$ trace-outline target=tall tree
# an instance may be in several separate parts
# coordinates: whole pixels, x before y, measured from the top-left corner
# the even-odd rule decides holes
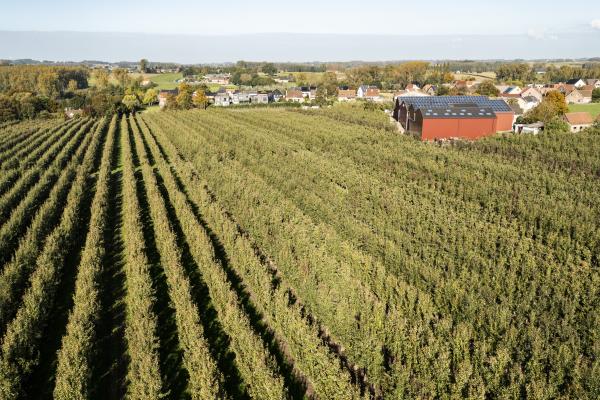
[[[192,97],[192,91],[190,86],[186,83],[181,83],[178,88],[178,94],[176,98],[177,106],[182,109],[188,109],[192,108],[193,104]]]
[[[146,59],[141,59],[139,63],[139,68],[140,72],[144,73],[147,72],[148,66],[148,60]]]
[[[116,68],[112,73],[114,77],[117,81],[121,87],[126,88],[129,84],[130,78],[127,70],[123,68]]]
[[[206,108],[208,104],[208,99],[204,91],[200,89],[197,89],[193,97],[193,103],[196,107],[206,109]]]
[[[497,87],[493,84],[493,82],[489,80],[487,80],[483,82],[477,87],[477,89],[476,93],[485,96],[494,97],[498,96],[500,92]]]

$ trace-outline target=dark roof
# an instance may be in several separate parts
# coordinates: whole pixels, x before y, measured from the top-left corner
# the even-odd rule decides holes
[[[400,97],[399,101],[406,103],[408,105],[412,105],[416,108],[447,108],[454,104],[461,104],[472,103],[479,107],[490,107],[495,112],[512,112],[512,110],[508,104],[503,100],[499,99],[490,99],[485,96],[407,96],[405,97]]]
[[[566,84],[573,85],[580,81],[581,80],[583,79],[580,78],[575,78],[568,80],[566,83]]]
[[[178,91],[177,87],[176,89],[168,90],[161,90],[160,89],[159,94],[172,94],[177,95],[179,91]]]
[[[447,119],[451,118],[470,119],[477,119],[496,118],[496,114],[491,107],[481,107],[472,103],[470,104],[455,104],[448,107],[441,107],[420,108],[419,110],[425,119]]]

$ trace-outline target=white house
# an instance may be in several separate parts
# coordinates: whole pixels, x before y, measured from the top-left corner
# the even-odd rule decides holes
[[[357,97],[360,98],[375,100],[380,98],[380,94],[379,89],[375,86],[370,86],[362,85],[358,88],[357,93]]]
[[[571,85],[575,87],[576,88],[580,88],[586,85],[586,83],[583,79],[579,78],[573,78],[575,79],[571,79],[566,82],[567,85]]]
[[[587,112],[574,112],[570,113],[566,113],[564,116],[565,121],[569,124],[571,132],[575,133],[583,130],[593,125],[594,121],[591,115]]]
[[[544,130],[544,123],[542,122],[535,122],[537,123],[527,124],[514,124],[513,129],[514,133],[525,134],[531,134],[536,135],[540,133]]]

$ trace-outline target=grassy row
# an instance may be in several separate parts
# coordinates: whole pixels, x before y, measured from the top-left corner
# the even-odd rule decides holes
[[[12,210],[8,219],[0,228],[0,265],[7,261],[22,234],[24,229],[29,223],[36,212],[40,204],[46,197],[60,175],[63,171],[66,164],[74,157],[81,158],[81,151],[78,157],[77,153],[80,142],[80,136],[74,136],[69,142],[65,144],[61,151],[39,178],[38,182],[33,185],[19,204]]]
[[[82,145],[77,149],[77,153],[65,168],[44,204],[40,207],[23,237],[19,239],[19,246],[9,262],[3,266],[0,276],[0,332],[4,332],[4,327],[14,315],[17,309],[19,299],[24,289],[24,285],[34,267],[37,258],[44,245],[45,239],[59,221],[63,208],[64,202],[70,190],[73,180],[86,152],[88,145],[94,136],[82,131],[80,135],[85,135]],[[77,136],[72,139],[76,140]]]
[[[57,126],[49,127],[44,129],[40,129],[38,133],[29,137],[28,139],[8,150],[4,157],[1,160],[0,170],[7,170],[30,165],[31,161],[36,161],[36,159],[32,157],[32,153],[34,153],[44,146],[49,146],[54,140],[54,135],[59,132],[63,132],[76,124],[70,123],[66,123]]]
[[[236,364],[246,384],[248,392],[253,398],[280,399],[286,397],[286,391],[283,380],[277,370],[273,368],[274,360],[262,342],[260,337],[253,332],[248,318],[240,309],[237,294],[232,290],[225,274],[215,258],[214,252],[209,239],[196,219],[184,193],[179,190],[170,170],[158,153],[155,143],[150,141],[154,160],[156,160],[178,220],[192,255],[197,265],[201,267],[203,277],[208,287],[210,296],[214,304],[225,331],[231,339],[230,345],[236,356]],[[152,197],[160,198],[158,192],[156,178],[151,175],[152,170],[146,165],[146,174],[151,182],[149,191],[152,192]],[[141,149],[140,154],[142,160],[148,160],[139,132],[135,128],[137,147]],[[171,237],[167,242],[173,251],[177,245],[171,229],[167,231]],[[160,216],[164,224],[168,227],[168,220],[165,214]],[[144,135],[147,140],[151,139],[143,124]],[[164,204],[160,211],[165,213]]]
[[[288,362],[292,364],[299,379],[305,379],[309,394],[315,394],[320,398],[360,398],[360,392],[351,386],[351,376],[340,369],[340,360],[325,347],[319,333],[319,327],[304,317],[301,305],[290,298],[291,288],[278,276],[274,276],[273,272],[257,255],[253,245],[227,213],[220,209],[195,175],[189,163],[183,162],[173,145],[163,136],[159,126],[152,124],[153,132],[163,138],[161,142],[172,163],[189,188],[195,188],[188,191],[190,197],[203,212],[205,217],[222,242],[235,274],[250,293],[252,303],[262,315],[263,321],[274,334],[275,340],[283,350]],[[179,201],[175,209],[185,214],[180,217],[183,226],[188,225],[189,235],[198,235],[198,229],[193,230],[193,215],[184,201],[185,195],[177,193],[175,177],[166,165],[162,165],[163,175],[170,191],[176,194],[171,198]],[[156,155],[161,153],[151,134],[149,142]],[[223,274],[215,273],[221,279],[227,279]]]
[[[74,296],[74,307],[69,316],[69,320],[59,353],[54,394],[54,399],[85,399],[90,397],[91,375],[96,337],[95,327],[99,317],[100,310],[98,286],[102,265],[106,251],[104,241],[104,233],[107,225],[112,156],[117,122],[118,117],[114,116],[109,126],[107,138],[104,145],[94,198],[92,202],[90,225],[78,270]]]
[[[49,122],[45,121],[43,122],[38,122],[32,126],[27,124],[20,124],[15,126],[11,129],[9,128],[0,130],[2,137],[0,145],[0,162],[6,159],[8,152],[12,152],[16,148],[22,147],[25,142],[38,135],[46,130],[61,124],[55,121]]]
[[[23,154],[15,156],[12,162],[14,168],[3,168],[0,177],[0,196],[10,189],[27,170],[32,167],[35,167],[35,163],[41,156],[51,145],[56,140],[55,136],[57,132],[63,133],[68,132],[69,126],[64,126],[54,130],[42,143],[33,143],[31,148],[28,147]],[[22,164],[22,168],[18,166]]]
[[[103,129],[99,129],[94,132],[94,136],[70,190],[60,223],[48,237],[41,253],[36,262],[36,267],[30,278],[30,286],[23,295],[22,305],[15,317],[10,323],[2,340],[0,360],[0,396],[4,399],[16,399],[21,397],[26,389],[23,384],[38,363],[39,351],[43,332],[49,322],[48,318],[53,308],[57,289],[62,279],[64,265],[67,257],[72,256],[73,244],[76,240],[75,236],[83,223],[80,217],[85,198],[89,190],[89,176],[93,171],[98,151],[102,143]]]
[[[40,176],[51,163],[57,155],[62,150],[64,145],[70,141],[74,134],[70,128],[66,133],[61,135],[58,139],[53,140],[52,144],[43,154],[38,154],[39,159],[32,168],[26,170],[10,189],[0,199],[0,224],[3,224],[13,208],[24,196],[32,185],[38,180]],[[81,139],[83,134],[89,129],[93,122],[89,121],[79,129],[75,134],[77,138]]]
[[[593,184],[564,196],[562,191],[572,185],[559,176],[547,176],[535,164],[520,169],[510,164],[456,152],[369,133],[366,129],[344,129],[338,132],[321,119],[290,117],[290,129],[280,117],[257,118],[270,129],[230,123],[243,117],[190,113],[179,122],[169,119],[168,125],[188,127],[193,135],[168,135],[205,174],[221,198],[275,259],[287,278],[345,345],[351,357],[369,368],[369,375],[384,385],[385,392],[401,396],[427,396],[434,393],[494,393],[502,398],[519,385],[534,391],[546,379],[539,371],[545,369],[558,378],[548,389],[557,393],[577,393],[567,382],[589,385],[594,362],[589,356],[595,347],[593,330],[595,295],[594,257],[581,252],[583,241],[594,242],[598,230],[586,237],[576,230],[593,228],[591,216],[598,202]],[[581,202],[582,208],[571,221],[576,231],[555,232],[543,226],[537,232],[553,232],[535,244],[518,212],[508,226],[499,227],[479,216],[480,208],[493,217],[493,207],[516,204],[534,218],[544,213],[555,227],[569,219],[555,213]],[[535,209],[531,204],[556,198],[556,208]],[[469,199],[451,199],[454,191],[486,201],[480,205]],[[571,241],[574,251],[570,260],[562,245]],[[567,341],[568,357],[553,350]],[[559,287],[577,295],[564,298]],[[309,278],[299,277],[293,266]],[[522,175],[531,181],[520,185]],[[523,351],[536,343],[534,352]],[[547,187],[537,196],[539,185]],[[560,314],[561,325],[553,323]],[[467,343],[476,343],[469,352]]]
[[[125,337],[127,342],[129,363],[127,375],[127,397],[134,400],[155,399],[163,396],[158,350],[159,346],[157,335],[157,317],[154,312],[155,295],[150,274],[150,268],[148,258],[145,252],[145,243],[142,229],[141,212],[136,190],[136,182],[133,159],[126,119],[122,118],[120,124],[120,130],[123,167],[123,227],[125,262],[126,290],[126,318]]]
[[[182,265],[181,251],[178,246],[167,217],[164,201],[160,195],[152,169],[149,165],[146,157],[142,154],[142,172],[150,206],[150,213],[153,221],[154,231],[169,289],[169,295],[174,305],[177,328],[180,343],[184,351],[184,365],[189,375],[188,389],[193,399],[200,399],[217,398],[224,395],[222,377],[210,353],[208,345],[204,338],[198,310],[192,299],[192,290]],[[138,153],[142,151],[142,146],[136,146]],[[139,133],[137,136],[139,144]]]

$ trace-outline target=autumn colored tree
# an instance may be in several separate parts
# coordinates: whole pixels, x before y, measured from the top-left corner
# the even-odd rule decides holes
[[[192,108],[193,104],[192,95],[192,90],[190,86],[186,83],[181,83],[178,88],[178,94],[176,98],[177,106],[182,109],[188,109]]]
[[[569,111],[567,103],[564,94],[558,91],[552,91],[547,94],[544,101],[548,102],[553,105],[557,113],[557,114],[561,115],[566,113]]]
[[[193,103],[196,107],[206,109],[206,108],[208,104],[208,99],[204,91],[199,89],[197,90],[196,90],[193,96]]]
[[[154,104],[158,102],[158,90],[154,88],[149,88],[145,93],[142,102],[145,105],[150,105]]]

